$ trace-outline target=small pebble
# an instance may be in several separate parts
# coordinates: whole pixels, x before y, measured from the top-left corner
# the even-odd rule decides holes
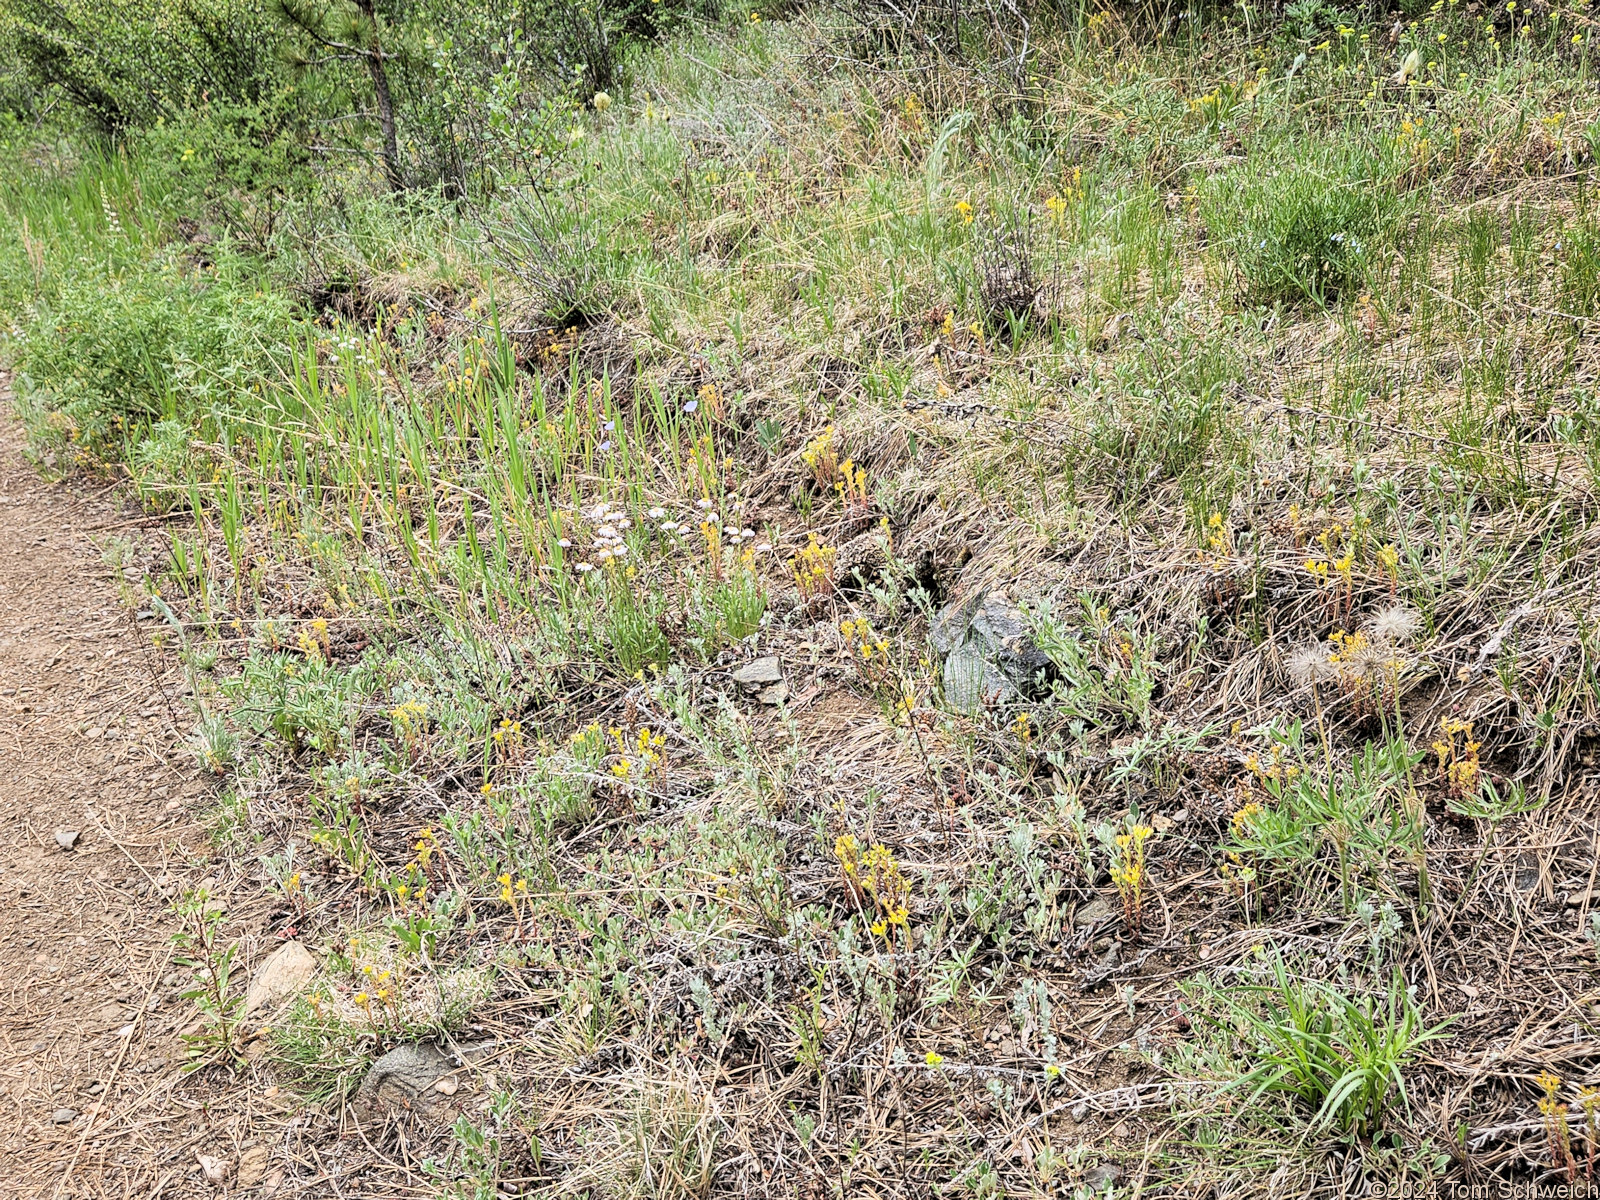
[[[75,1111],[67,1108],[63,1108],[55,1111],[52,1115],[52,1122],[57,1125],[65,1125],[71,1123],[77,1115]]]
[[[73,849],[81,834],[75,830],[57,830],[54,835],[56,843],[61,850],[66,851]]]

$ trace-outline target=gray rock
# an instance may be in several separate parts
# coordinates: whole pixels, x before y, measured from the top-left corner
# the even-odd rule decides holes
[[[945,606],[930,624],[929,641],[934,650],[945,657],[943,680],[946,701],[956,710],[973,713],[986,703],[1038,698],[1048,693],[1048,679],[1054,675],[1054,664],[1033,641],[1022,612],[1001,592],[978,593]]]
[[[782,679],[779,657],[775,656],[767,656],[756,659],[734,671],[731,676],[734,682],[740,686],[753,689],[779,683]]]
[[[402,1110],[426,1112],[439,1096],[434,1086],[452,1067],[451,1057],[428,1042],[400,1045],[380,1057],[370,1069],[359,1090],[357,1100],[370,1112]]]
[[[74,1110],[67,1108],[61,1108],[53,1112],[51,1118],[52,1122],[57,1125],[64,1125],[69,1124],[76,1118],[77,1114]]]
[[[977,608],[984,598],[984,593],[975,593],[967,598],[953,601],[943,607],[934,617],[929,630],[929,640],[934,650],[941,655],[948,655],[965,641]]]
[[[974,614],[969,632],[969,639],[981,642],[986,653],[1019,693],[1029,699],[1048,694],[1047,680],[1054,674],[1054,664],[1034,642],[1022,612],[1000,592],[986,595]]]
[[[1088,927],[1110,919],[1116,915],[1116,910],[1110,902],[1101,898],[1097,898],[1076,909],[1073,916],[1073,924],[1082,927]]]
[[[54,835],[56,843],[61,850],[68,851],[74,848],[80,837],[79,831],[57,830]]]
[[[789,692],[788,685],[781,681],[762,689],[755,694],[757,699],[762,705],[775,706],[781,705],[788,698]]]
[[[1084,1185],[1094,1191],[1100,1191],[1115,1184],[1122,1177],[1122,1171],[1114,1165],[1108,1164],[1102,1164],[1091,1168],[1084,1173],[1082,1181]]]

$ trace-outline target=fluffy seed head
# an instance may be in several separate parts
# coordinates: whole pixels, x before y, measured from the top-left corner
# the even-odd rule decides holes
[[[1391,647],[1409,644],[1421,627],[1421,616],[1412,608],[1402,605],[1396,605],[1385,609],[1375,615],[1370,626],[1373,641],[1385,643]]]
[[[1310,687],[1329,680],[1336,674],[1336,665],[1331,662],[1327,648],[1318,643],[1307,643],[1292,650],[1285,659],[1285,666],[1291,682],[1298,688]]]

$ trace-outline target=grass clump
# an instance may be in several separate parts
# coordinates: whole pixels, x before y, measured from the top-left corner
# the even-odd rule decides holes
[[[1286,1097],[1297,1104],[1296,1116],[1315,1131],[1327,1128],[1370,1138],[1380,1126],[1393,1099],[1409,1106],[1402,1069],[1414,1062],[1424,1045],[1445,1036],[1444,1024],[1428,1027],[1412,993],[1396,978],[1381,995],[1353,997],[1328,983],[1296,977],[1279,953],[1262,954],[1258,982],[1242,979],[1224,984],[1200,975],[1185,991],[1197,1015],[1207,1025],[1230,1064],[1225,1088],[1242,1092],[1249,1103],[1268,1095]]]
[[[1200,209],[1207,226],[1228,248],[1248,300],[1264,304],[1310,304],[1325,309],[1343,298],[1369,289],[1375,273],[1386,268],[1394,238],[1403,223],[1405,199],[1374,154],[1358,151],[1325,152],[1306,163],[1294,153],[1283,154],[1281,164],[1264,170],[1260,162],[1236,168],[1211,183]]]

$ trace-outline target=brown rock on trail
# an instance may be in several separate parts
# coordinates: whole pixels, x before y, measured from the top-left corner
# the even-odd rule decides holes
[[[186,714],[176,693],[182,680],[139,633],[97,542],[148,533],[100,486],[50,486],[23,457],[24,439],[0,376],[0,832],[0,1192],[9,1197],[189,1196],[210,1194],[196,1153],[238,1157],[249,1116],[180,1073],[183,1048],[177,1032],[194,1017],[172,960],[174,919],[164,897],[198,880],[205,842],[189,811],[203,787],[187,757],[172,752]]]

